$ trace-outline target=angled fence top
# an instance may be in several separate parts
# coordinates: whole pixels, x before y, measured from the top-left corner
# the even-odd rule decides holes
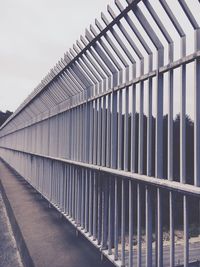
[[[132,266],[134,260],[141,267],[143,257],[147,266],[171,266],[175,266],[177,256],[174,250],[175,242],[174,233],[175,207],[180,211],[178,225],[182,223],[184,236],[182,261],[185,267],[191,260],[189,253],[189,217],[195,225],[199,213],[198,204],[200,193],[200,34],[200,2],[188,0],[114,0],[113,7],[107,6],[107,14],[101,13],[101,19],[95,21],[56,64],[33,92],[0,128],[0,155],[55,206],[66,215],[79,230],[88,233],[88,238],[108,256],[117,265]],[[163,225],[169,228],[171,249],[167,249],[169,263],[163,259]],[[142,228],[145,228],[145,252],[142,246]],[[136,230],[137,248],[133,244],[134,228]],[[194,219],[189,212],[190,208],[195,213]],[[155,246],[153,246],[153,232],[155,232]],[[126,237],[128,237],[129,248],[126,247]],[[145,216],[141,211],[145,206]],[[190,197],[195,199],[190,203]]]

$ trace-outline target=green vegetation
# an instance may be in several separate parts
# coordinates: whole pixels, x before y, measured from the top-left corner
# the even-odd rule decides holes
[[[1,111],[0,112],[0,126],[14,113],[12,112],[7,110],[5,113]]]

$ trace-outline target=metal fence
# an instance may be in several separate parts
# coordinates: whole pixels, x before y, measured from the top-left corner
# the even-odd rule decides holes
[[[186,267],[191,261],[199,260],[200,250],[199,226],[200,166],[200,31],[198,23],[200,11],[199,1],[172,0],[128,0],[122,4],[119,0],[115,0],[113,7],[108,6],[108,15],[101,13],[101,20],[95,20],[95,26],[91,26],[55,66],[0,129],[0,156],[19,173],[50,202],[80,231],[117,266],[174,266],[182,264]]]

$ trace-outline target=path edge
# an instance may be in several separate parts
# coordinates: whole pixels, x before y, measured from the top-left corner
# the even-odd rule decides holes
[[[0,189],[2,196],[6,209],[7,213],[11,226],[14,235],[15,241],[16,239],[17,248],[19,252],[22,262],[24,267],[35,267],[35,266],[31,257],[28,249],[24,239],[17,221],[12,208],[9,201],[7,196],[2,182],[0,178]]]

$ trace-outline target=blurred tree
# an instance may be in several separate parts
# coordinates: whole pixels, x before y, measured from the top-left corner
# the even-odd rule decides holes
[[[0,127],[13,113],[13,112],[6,110],[8,111],[4,112],[0,111]]]

